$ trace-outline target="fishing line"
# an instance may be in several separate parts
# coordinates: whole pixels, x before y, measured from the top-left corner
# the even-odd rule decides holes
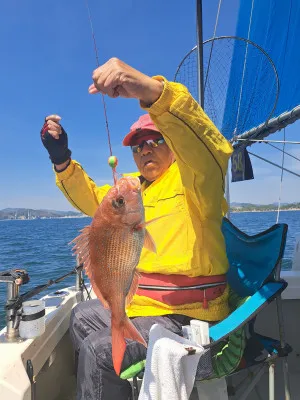
[[[114,184],[116,184],[117,180],[117,176],[116,169],[118,162],[117,156],[113,156],[112,149],[110,133],[108,121],[107,111],[105,99],[103,93],[101,93],[102,101],[104,112],[106,128],[110,156],[108,159],[108,163],[109,165],[112,169]],[[95,34],[89,5],[88,0],[85,0],[86,5],[87,9],[90,26],[91,30],[94,47],[97,68],[98,67],[100,66],[98,51]]]

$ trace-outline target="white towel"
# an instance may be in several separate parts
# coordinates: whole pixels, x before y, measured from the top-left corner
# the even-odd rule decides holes
[[[196,345],[192,342],[173,333],[158,324],[154,324],[150,331],[145,371],[140,393],[139,400],[188,400],[193,388],[197,367],[200,357],[203,352],[203,347]],[[185,347],[193,347],[196,351],[194,355],[189,355]]]

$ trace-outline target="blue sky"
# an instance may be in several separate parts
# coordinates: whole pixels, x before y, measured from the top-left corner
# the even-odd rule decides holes
[[[69,135],[69,143],[73,157],[80,162],[92,178],[100,185],[111,180],[111,170],[107,165],[108,149],[102,105],[100,96],[90,96],[87,91],[96,63],[85,0],[36,1],[32,0],[21,1],[11,0],[0,4],[0,81],[1,93],[0,164],[1,176],[0,209],[7,207],[20,207],[68,210],[73,209],[56,187],[48,155],[40,142],[39,133],[45,115],[56,113],[62,116],[62,122]],[[196,43],[195,2],[191,0],[154,0],[150,1],[130,0],[89,0],[101,63],[115,56],[149,75],[161,74],[172,80],[177,67],[183,57]],[[280,179],[280,170],[253,158],[255,181],[231,184],[231,200],[241,202],[270,203],[278,200]],[[137,101],[125,99],[107,99],[107,110],[114,154],[119,158],[119,172],[136,170],[129,150],[121,147],[121,140],[134,120],[141,114]],[[234,35],[239,0],[227,0],[222,6],[217,35]],[[204,26],[204,40],[212,36],[218,4],[217,0],[203,0]],[[285,174],[282,201],[299,201],[299,179]],[[265,145],[254,145],[252,151],[281,163],[281,154]],[[296,124],[285,131],[288,139],[297,141],[300,124]],[[300,174],[300,163],[288,158],[285,166],[296,168]],[[300,146],[286,146],[289,150],[300,157]],[[273,136],[275,140],[283,137],[280,133]]]

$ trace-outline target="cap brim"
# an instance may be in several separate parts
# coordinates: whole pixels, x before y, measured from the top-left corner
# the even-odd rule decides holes
[[[124,138],[122,144],[123,142],[123,146],[130,146],[132,141],[132,138],[137,135],[142,136],[144,136],[142,135],[147,133],[145,132],[151,132],[151,131],[156,133],[160,133],[161,132],[157,129],[144,129],[137,131],[135,130],[128,133]]]
[[[130,132],[124,137],[123,142],[123,146],[130,146],[130,143],[132,139],[137,133],[136,131],[132,131]]]

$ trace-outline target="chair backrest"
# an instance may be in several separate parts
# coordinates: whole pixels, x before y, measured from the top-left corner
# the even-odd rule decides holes
[[[267,230],[255,235],[250,236],[241,231],[236,227],[226,218],[223,218],[222,231],[225,239],[227,256],[229,261],[229,269],[227,275],[229,285],[238,295],[243,296],[253,295],[266,281],[273,280],[276,267],[278,266],[283,256],[284,252],[288,227],[286,224],[276,224]]]

